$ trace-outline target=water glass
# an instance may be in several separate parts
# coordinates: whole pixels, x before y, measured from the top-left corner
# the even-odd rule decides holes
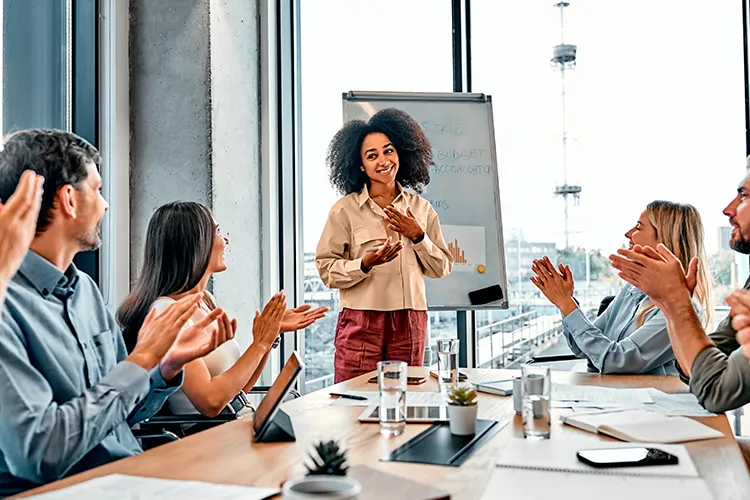
[[[541,440],[550,438],[551,418],[550,410],[551,378],[550,368],[545,366],[523,365],[522,370],[521,386],[522,392],[522,416],[524,432],[524,436],[528,439]]]
[[[459,339],[441,339],[437,341],[438,363],[438,378],[441,391],[446,392],[455,386],[458,382],[458,363]]]
[[[406,401],[407,379],[407,363],[402,361],[382,361],[377,363],[379,390],[379,403],[380,433],[387,436],[395,436],[403,433],[406,425]]]

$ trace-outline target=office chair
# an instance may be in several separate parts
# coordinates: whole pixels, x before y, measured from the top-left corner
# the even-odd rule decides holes
[[[579,358],[573,354],[565,354],[561,355],[535,356],[530,357],[526,364],[544,363],[562,361],[567,361],[578,360]],[[616,296],[606,296],[601,300],[596,317],[601,316]]]

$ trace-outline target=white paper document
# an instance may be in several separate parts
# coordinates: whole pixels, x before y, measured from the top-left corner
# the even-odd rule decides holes
[[[485,228],[482,226],[470,226],[444,225],[441,227],[445,242],[450,253],[453,258],[453,272],[476,272],[477,266],[487,264],[485,253]]]
[[[263,500],[269,498],[278,493],[280,489],[268,488],[261,488],[190,481],[171,480],[114,474],[94,479],[63,489],[30,497],[41,500],[78,500],[84,498],[95,498],[99,500],[119,500],[125,498],[132,500],[157,500],[178,498],[182,500],[204,500],[208,498],[230,498],[234,500]]]
[[[668,394],[653,388],[649,390],[654,402],[653,405],[644,406],[643,409],[673,416],[688,416],[692,417],[713,416],[717,415],[710,412],[703,408],[698,401],[697,397],[691,393],[675,394]]]
[[[575,439],[532,441],[516,438],[510,440],[500,453],[495,465],[505,467],[599,474],[692,477],[700,477],[686,447],[682,445],[645,443],[600,441],[587,439]],[[678,464],[640,467],[595,468],[578,460],[576,454],[579,450],[617,448],[633,448],[636,447],[657,448],[678,457]]]
[[[594,386],[584,386],[561,384],[553,384],[552,395],[552,401],[569,401],[618,404],[624,406],[640,405],[654,402],[649,389],[642,388],[632,389],[622,389]]]
[[[687,500],[714,500],[704,481],[699,478],[676,478],[657,476],[635,476],[554,472],[526,469],[519,469],[495,467],[481,500],[513,499],[534,500],[660,500],[672,499]]]

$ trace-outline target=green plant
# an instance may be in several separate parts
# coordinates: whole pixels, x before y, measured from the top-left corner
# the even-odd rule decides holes
[[[346,452],[340,449],[338,442],[332,440],[327,442],[320,442],[315,445],[315,449],[317,453],[317,457],[312,454],[309,455],[313,462],[313,467],[305,465],[308,471],[307,475],[333,475],[342,476],[346,475],[348,468],[346,464]]]
[[[448,392],[448,397],[449,399],[448,404],[458,406],[472,406],[477,404],[477,394],[471,385],[457,385]]]

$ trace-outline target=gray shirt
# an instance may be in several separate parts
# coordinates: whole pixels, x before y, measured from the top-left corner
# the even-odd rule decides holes
[[[128,355],[121,334],[111,313],[107,310],[97,287],[91,278],[77,270],[73,265],[64,273],[40,256],[29,250],[18,272],[9,285],[0,326],[0,496],[9,495],[140,452],[139,445],[129,427],[153,415],[181,384],[182,374],[169,383],[163,380],[157,367],[149,373],[137,365],[122,360]]]
[[[689,382],[691,392],[697,397],[699,401],[707,410],[718,413],[738,408],[750,402],[750,360],[744,355],[736,338],[736,332],[731,325],[731,318],[729,314],[709,336],[715,346],[707,347],[700,351],[693,362]],[[750,290],[750,278],[742,288]],[[687,377],[682,378],[687,382]]]

